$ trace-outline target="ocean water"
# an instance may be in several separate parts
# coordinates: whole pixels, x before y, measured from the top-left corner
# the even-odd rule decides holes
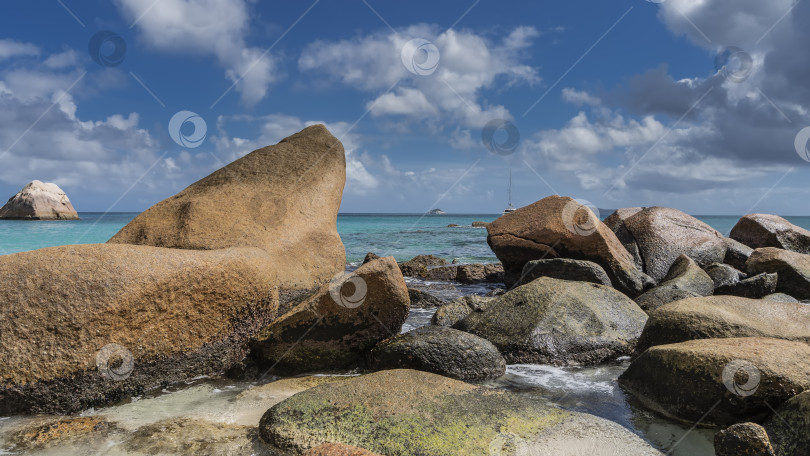
[[[627,368],[628,360],[619,360],[614,363],[595,367],[567,368],[539,365],[509,365],[506,376],[487,383],[490,387],[501,388],[535,397],[539,395],[553,403],[567,409],[590,413],[617,422],[670,455],[713,455],[712,439],[716,429],[696,428],[661,417],[640,407],[617,386],[617,378]],[[359,264],[367,252],[393,256],[401,262],[420,254],[431,254],[465,263],[498,261],[486,243],[487,229],[470,227],[473,221],[492,222],[499,214],[457,214],[435,215],[399,214],[341,214],[338,219],[338,229],[346,249],[347,261],[350,268]],[[206,378],[126,401],[120,404],[87,411],[83,415],[103,414],[130,432],[162,419],[173,417],[190,417],[206,419],[216,422],[250,424],[267,408],[260,403],[245,403],[234,398],[262,385],[242,383],[220,378]],[[0,221],[0,255],[59,245],[105,242],[132,219],[138,213],[81,213],[82,221],[58,222]],[[423,281],[407,278],[408,286],[425,289],[437,296],[449,300],[462,295],[483,294],[494,288],[493,284],[471,285]],[[30,417],[0,417],[0,454],[17,454],[4,435],[4,429],[31,422]],[[115,441],[106,442],[80,447],[74,451],[84,454],[132,454]],[[435,309],[413,309],[402,331],[429,324]],[[726,236],[739,218],[726,216],[697,216]],[[810,217],[787,217],[792,223],[810,229]],[[226,419],[210,411],[228,407]],[[38,454],[62,454],[57,452],[36,452]]]
[[[382,256],[393,256],[399,261],[404,261],[420,254],[433,254],[449,260],[456,259],[463,263],[492,262],[498,261],[486,243],[486,228],[471,228],[472,221],[490,222],[498,218],[499,214],[458,214],[436,215],[404,214],[342,214],[338,216],[337,227],[346,249],[347,261],[350,265],[357,265],[369,251]],[[137,215],[137,213],[80,213],[81,221],[16,221],[0,220],[0,254],[14,253],[46,247],[62,245],[105,242]],[[738,216],[696,216],[726,236],[738,220]],[[810,229],[810,217],[787,217],[793,224]],[[448,228],[452,223],[460,226]]]

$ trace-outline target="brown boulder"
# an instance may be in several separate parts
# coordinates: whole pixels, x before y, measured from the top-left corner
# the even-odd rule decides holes
[[[0,414],[55,412],[73,412],[146,392],[164,385],[222,371],[245,358],[247,340],[277,315],[278,301],[274,260],[264,250],[243,248],[205,252],[174,250],[143,246],[101,244],[55,247],[0,257],[0,331],[3,341],[0,352]]]
[[[711,295],[714,288],[714,283],[711,277],[698,266],[692,259],[685,255],[680,255],[672,266],[661,284],[639,296],[635,300],[644,311],[648,313],[668,303],[694,297]]]
[[[767,247],[773,247],[810,255],[810,231],[795,225],[783,218],[775,215],[763,214],[750,214],[741,218],[732,230],[729,237],[755,249]]]
[[[715,435],[714,442],[715,452],[716,456],[776,456],[767,433],[763,427],[755,423],[748,423],[742,423],[733,425],[719,432]]]
[[[565,258],[587,260],[599,264],[607,273],[615,288],[634,297],[653,284],[652,280],[636,268],[633,258],[616,237],[587,207],[570,198],[555,195],[543,199],[499,218],[488,226],[488,242],[493,251],[504,265],[506,285],[511,286],[516,282],[526,263],[533,260],[552,258]]]
[[[282,373],[295,373],[333,368],[344,368],[357,362],[380,341],[398,334],[409,312],[410,302],[407,288],[402,275],[393,257],[384,257],[363,265],[352,273],[337,277],[330,283],[325,285],[312,296],[264,328],[255,338],[252,344],[252,357],[261,366],[271,367]]]
[[[776,290],[802,300],[810,299],[810,255],[774,248],[764,248],[755,250],[746,264],[746,272],[751,276],[763,273],[778,273]]]
[[[110,239],[109,243],[147,245],[188,250],[213,250],[234,247],[256,247],[264,250],[280,265],[277,285],[287,289],[312,288],[313,282],[324,283],[345,268],[345,251],[335,226],[345,181],[345,161],[343,145],[322,125],[314,125],[286,138],[276,145],[256,150],[193,184],[178,194],[162,201],[141,214]]]
[[[630,208],[620,216],[610,220],[610,225],[615,232],[622,233],[626,230],[632,237],[625,236],[625,246],[631,252],[637,248],[644,266],[644,271],[656,281],[662,280],[678,257],[684,254],[692,258],[701,268],[717,262],[724,262],[727,250],[727,242],[721,234],[706,224],[695,218],[675,209],[660,207]],[[631,245],[634,240],[635,246]]]

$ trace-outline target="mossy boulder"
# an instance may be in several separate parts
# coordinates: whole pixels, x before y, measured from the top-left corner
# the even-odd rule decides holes
[[[494,297],[489,297],[474,295],[470,295],[459,298],[438,308],[431,320],[432,325],[451,327],[475,310],[481,310],[492,301]]]
[[[729,338],[740,337],[769,337],[804,342],[810,344],[810,306],[797,303],[761,300],[730,296],[714,296],[688,299],[668,304],[649,314],[649,318],[636,348],[639,353],[652,346],[663,345],[697,339]]]
[[[715,435],[714,444],[716,456],[775,456],[774,450],[770,442],[769,437],[764,428],[758,424],[749,422],[736,424],[722,430]]]
[[[750,275],[755,275],[763,273],[778,273],[778,278],[776,291],[787,294],[801,300],[810,299],[810,255],[803,254],[775,248],[762,248],[754,251],[746,264],[746,272]]]
[[[810,388],[810,347],[806,343],[769,338],[747,337],[722,339],[703,339],[652,347],[639,356],[619,378],[620,385],[650,409],[690,424],[700,421],[704,425],[729,425],[742,421],[759,421],[771,415],[771,409],[779,406],[794,396]]]
[[[774,415],[769,418],[764,424],[777,455],[782,456],[805,456],[810,454],[810,391],[796,395],[776,410]]]
[[[635,435],[618,425],[589,415],[567,411],[550,406],[547,402],[508,392],[476,386],[434,374],[412,370],[390,370],[367,375],[344,382],[319,386],[296,395],[272,407],[261,419],[258,429],[263,440],[282,450],[299,455],[328,441],[361,447],[376,453],[392,456],[419,455],[432,456],[451,455],[562,454],[545,451],[558,445],[573,446],[600,440],[600,448],[628,456],[661,454]]]
[[[590,282],[610,287],[612,286],[610,279],[604,269],[594,262],[581,260],[575,260],[564,258],[555,258],[553,259],[534,260],[527,262],[521,273],[520,278],[515,286],[524,285],[540,277],[549,277],[566,280]]]
[[[514,289],[488,303],[483,309],[471,313],[456,324],[455,328],[475,334],[492,342],[501,352],[509,363],[538,363],[563,365],[594,364],[632,353],[648,316],[631,299],[614,289],[587,282],[577,282],[541,277],[528,284]]]
[[[306,300],[261,330],[251,343],[253,359],[262,367],[273,367],[276,372],[290,374],[348,367],[361,361],[364,357],[378,342],[399,333],[409,313],[410,302],[405,281],[393,257],[383,257],[363,265],[351,273],[335,279]]]
[[[496,347],[488,341],[469,333],[439,326],[425,326],[382,342],[373,349],[369,358],[369,367],[374,370],[407,368],[430,372],[462,380],[481,380],[500,377],[505,373],[506,363]]]

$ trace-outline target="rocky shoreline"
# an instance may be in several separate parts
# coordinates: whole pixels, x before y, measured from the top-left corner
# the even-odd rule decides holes
[[[343,145],[319,124],[234,162],[142,213],[104,245],[67,246],[0,256],[0,331],[4,342],[0,348],[0,413],[7,415],[49,413],[74,416],[30,419],[0,432],[16,451],[45,451],[67,445],[101,445],[113,438],[120,454],[462,454],[581,454],[599,448],[604,454],[659,455],[664,451],[612,421],[548,404],[541,391],[523,394],[487,387],[485,382],[503,376],[509,364],[597,367],[629,357],[631,362],[616,384],[647,411],[691,426],[716,428],[715,454],[810,455],[810,279],[810,232],[772,215],[753,214],[744,216],[727,237],[684,212],[660,207],[619,209],[602,223],[588,208],[568,197],[550,196],[485,225],[498,264],[454,264],[426,254],[401,263],[369,253],[360,267],[347,271],[336,219],[345,180]],[[223,373],[229,381],[251,383],[235,402],[233,423],[177,417],[127,431],[115,418],[75,415]],[[400,334],[410,313],[433,308],[431,324]],[[285,378],[314,372],[353,373],[347,376]],[[452,294],[415,283],[455,284]],[[479,294],[464,295],[465,287],[479,287]]]

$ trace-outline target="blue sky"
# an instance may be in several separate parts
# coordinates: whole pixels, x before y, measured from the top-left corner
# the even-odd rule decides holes
[[[214,170],[256,148],[272,144],[314,122],[324,122],[346,145],[349,167],[342,212],[423,212],[437,206],[449,212],[496,213],[505,207],[507,175],[513,169],[513,203],[523,206],[554,192],[583,199],[603,208],[655,205],[675,207],[696,214],[740,214],[750,212],[808,215],[810,164],[797,153],[796,137],[810,122],[809,3],[790,0],[667,0],[660,3],[643,0],[394,2],[375,0],[264,2],[245,0],[116,0],[111,2],[64,0],[32,2],[4,1],[0,25],[0,195],[12,195],[33,178],[60,184],[79,211],[139,211],[175,193]],[[196,113],[207,125],[205,140],[194,148],[173,141],[169,121],[179,110]],[[485,126],[512,124],[520,137],[512,153],[491,153],[480,140]],[[88,43],[102,30],[127,45],[119,66],[105,65],[103,58],[115,49],[114,40],[105,42],[94,59]],[[413,39],[435,54],[410,53]],[[509,141],[505,129],[494,132],[495,144]],[[436,65],[419,70],[424,58],[436,56]],[[181,134],[191,135],[194,129],[185,124]]]

